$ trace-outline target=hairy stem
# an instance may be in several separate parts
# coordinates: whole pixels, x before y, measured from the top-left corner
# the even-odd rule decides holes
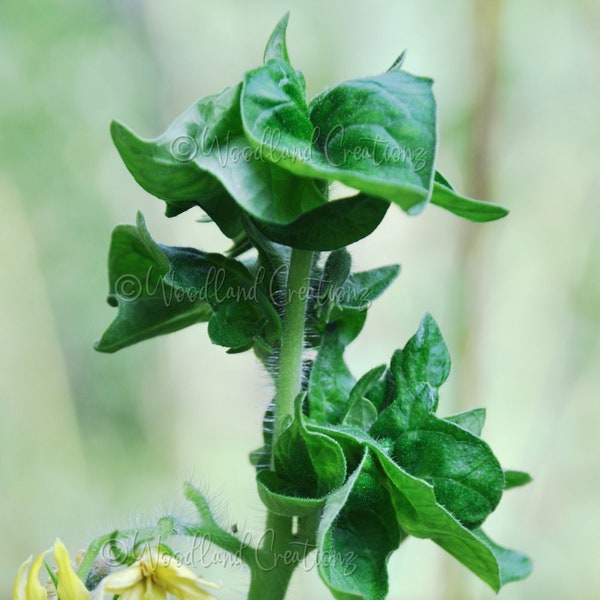
[[[291,255],[285,299],[285,310],[282,330],[280,363],[276,385],[275,408],[274,443],[283,430],[289,417],[293,417],[295,398],[301,390],[302,359],[303,349],[305,317],[310,273],[312,264],[313,253],[309,251],[293,249]]]
[[[276,382],[273,446],[293,416],[295,398],[301,390],[302,364],[306,310],[313,253],[309,251],[292,249],[287,280],[281,342],[281,352]],[[309,550],[316,528],[316,524],[307,532],[293,532],[293,519],[268,511],[266,529],[261,546],[256,553],[256,563],[251,569],[251,580],[248,600],[284,600],[293,571]]]

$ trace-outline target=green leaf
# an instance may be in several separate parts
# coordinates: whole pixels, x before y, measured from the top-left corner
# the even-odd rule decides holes
[[[300,517],[310,515],[322,509],[326,502],[327,496],[325,495],[319,498],[298,496],[295,488],[288,480],[281,477],[275,472],[267,470],[262,470],[257,473],[257,484],[259,496],[264,505],[269,511],[280,515],[292,517],[295,516]]]
[[[447,347],[437,324],[431,315],[427,313],[423,318],[416,333],[408,342],[403,350],[402,357],[401,376],[411,382],[425,382],[438,389],[446,380],[450,372],[451,364],[450,356]]]
[[[212,341],[230,346],[234,350],[250,348],[258,337],[268,344],[278,341],[281,328],[280,318],[255,279],[239,261],[216,254],[210,254],[187,248],[176,248],[156,244],[149,235],[142,217],[139,213],[137,227],[119,226],[114,231],[109,254],[109,303],[119,308],[118,315],[96,346],[98,351],[111,352],[149,338],[174,331],[198,322],[210,320],[209,325]]]
[[[343,423],[347,425],[355,425],[367,431],[376,420],[378,415],[377,409],[366,396],[379,381],[386,370],[386,366],[382,365],[371,370],[362,376],[350,392],[349,401],[350,406],[344,418]]]
[[[170,267],[169,262],[149,236],[142,220],[139,226],[121,225],[116,227],[112,235],[109,257],[109,290],[108,303],[112,306],[118,306],[118,315],[95,345],[95,349],[101,352],[112,352],[156,336],[167,334],[198,323],[208,321],[214,313],[208,303],[189,296],[177,294],[174,286],[168,284],[165,279]]]
[[[474,435],[481,436],[482,430],[485,422],[486,414],[486,410],[483,408],[476,408],[445,418],[445,420],[453,423],[474,434]]]
[[[328,498],[319,527],[317,536],[319,575],[337,600],[381,600],[386,597],[388,590],[387,562],[391,552],[397,548],[404,537],[398,526],[388,492],[381,486],[371,454],[366,450],[358,467],[343,486]]]
[[[509,211],[500,205],[474,199],[461,195],[454,191],[448,182],[441,174],[436,172],[435,177],[435,181],[431,198],[431,203],[445,209],[454,214],[474,222],[487,222],[500,219],[508,215]]]
[[[528,473],[520,471],[510,470],[505,470],[504,473],[505,478],[505,482],[504,489],[506,490],[525,485],[533,481],[532,477]]]
[[[333,297],[337,305],[343,308],[348,308],[358,310],[363,310],[369,308],[373,301],[377,299],[389,286],[396,278],[400,272],[400,265],[390,265],[367,271],[352,273],[342,287],[338,289]]]
[[[286,33],[289,17],[289,11],[281,19],[276,26],[267,43],[264,54],[264,63],[266,64],[269,60],[276,59],[281,59],[289,62],[286,40]]]
[[[362,194],[332,201],[307,211],[288,224],[274,224],[266,222],[258,222],[257,226],[272,240],[295,248],[319,251],[330,251],[350,245],[369,235],[378,227],[389,208],[389,204],[380,199]]]
[[[405,72],[395,70],[376,76],[345,82],[323,93],[311,102],[310,113],[305,98],[304,81],[285,59],[271,59],[269,63],[246,74],[242,93],[241,110],[246,135],[262,152],[265,158],[299,176],[338,181],[371,195],[396,203],[411,213],[420,212],[429,198],[433,177],[433,164],[436,140],[435,127],[435,104],[431,90],[431,80],[413,76]]]
[[[280,435],[273,449],[273,462],[278,478],[276,482],[271,478],[268,482],[277,484],[277,494],[282,495],[295,496],[303,498],[321,498],[342,484],[346,477],[346,461],[339,444],[325,434],[307,430],[302,413],[302,405],[305,395],[300,393],[296,399],[294,421]],[[263,477],[262,484],[267,483]]]
[[[503,472],[495,456],[487,444],[477,436],[455,424],[439,418],[429,412],[430,401],[421,397],[429,391],[424,388],[406,414],[406,406],[396,402],[385,409],[371,429],[370,434],[378,439],[387,438],[392,444],[392,457],[399,466],[412,475],[429,483],[433,486],[437,501],[444,506],[462,523],[471,528],[479,526],[496,507],[501,499],[504,485]]]
[[[241,232],[240,210],[218,180],[209,173],[199,170],[193,160],[199,149],[197,135],[202,135],[199,131],[206,131],[207,123],[202,123],[202,112],[218,103],[218,97],[211,96],[191,107],[178,119],[169,128],[165,133],[156,139],[146,140],[139,138],[125,126],[115,121],[111,122],[111,137],[125,165],[139,185],[148,192],[166,202],[166,216],[173,217],[195,206],[200,206],[214,221],[226,236],[233,238]],[[197,126],[192,128],[195,119]]]
[[[309,417],[313,420],[320,423],[339,423],[349,408],[349,395],[355,381],[344,361],[343,357],[346,345],[341,336],[341,330],[333,323],[327,329],[323,335],[317,356],[312,367],[308,388]]]
[[[501,548],[484,536],[480,530],[471,530],[461,524],[451,512],[439,503],[432,484],[411,474],[396,463],[390,454],[384,439],[376,441],[359,429],[347,427],[311,425],[311,427],[337,440],[343,448],[355,447],[369,450],[376,459],[382,470],[383,478],[378,485],[388,490],[400,529],[415,537],[431,539],[462,563],[497,592],[506,583],[527,577],[530,571],[530,562],[525,556],[519,553]]]

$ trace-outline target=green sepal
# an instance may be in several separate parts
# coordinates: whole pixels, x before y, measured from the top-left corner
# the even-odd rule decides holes
[[[509,210],[500,205],[475,199],[458,194],[444,177],[436,171],[433,189],[431,197],[431,204],[436,205],[458,216],[474,222],[487,222],[497,220],[502,218],[509,214]]]
[[[255,338],[261,338],[268,344],[278,341],[281,330],[281,322],[267,295],[261,290],[248,270],[237,260],[188,248],[177,248],[156,244],[148,232],[142,215],[138,213],[137,226],[120,225],[114,230],[109,253],[109,304],[119,308],[118,315],[94,347],[99,351],[112,352],[146,339],[175,331],[196,323],[209,321],[212,341],[230,346],[233,350],[252,347]]]
[[[380,483],[380,476],[369,451],[365,450],[359,465],[343,486],[332,494],[327,500],[317,535],[319,574],[336,600],[380,600],[386,597],[388,590],[387,560],[405,537],[398,525],[388,491]]]
[[[506,490],[518,487],[523,486],[533,481],[531,475],[525,472],[513,470],[505,470],[504,473],[505,480],[504,489]]]

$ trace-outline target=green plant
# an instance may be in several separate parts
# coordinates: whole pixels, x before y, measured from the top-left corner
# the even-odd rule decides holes
[[[314,551],[320,577],[336,599],[382,599],[388,594],[387,559],[408,535],[431,539],[495,589],[528,576],[531,566],[526,556],[497,546],[479,529],[506,489],[529,482],[528,474],[503,470],[481,434],[486,411],[480,408],[445,418],[437,417],[438,391],[450,372],[450,356],[435,320],[426,314],[413,337],[389,361],[355,380],[344,361],[344,349],[359,336],[372,302],[385,291],[400,272],[396,264],[354,273],[346,246],[373,233],[392,203],[415,215],[431,203],[478,223],[506,216],[503,207],[461,196],[435,168],[436,112],[431,81],[402,71],[403,55],[383,74],[341,83],[307,103],[303,75],[290,64],[285,41],[287,15],[276,27],[267,44],[263,65],[246,73],[241,83],[195,103],[155,140],[142,140],[116,121],[111,128],[113,140],[131,174],[145,190],[163,200],[170,218],[198,205],[233,243],[226,254],[160,245],[152,239],[140,214],[136,226],[120,225],[113,232],[109,255],[109,303],[119,311],[95,349],[111,353],[143,340],[206,321],[211,341],[233,353],[253,350],[273,380],[275,395],[264,416],[264,446],[251,453],[260,497],[267,510],[265,534],[257,545],[222,528],[213,516],[207,499],[189,483],[185,495],[197,507],[198,519],[193,524],[170,514],[142,531],[115,531],[93,542],[77,572],[91,590],[121,566],[143,572],[142,549],[154,544],[165,557],[176,555],[171,539],[178,537],[204,537],[240,559],[251,570],[249,600],[284,599],[293,570]],[[353,189],[346,198],[330,199],[328,189],[334,180]],[[165,576],[165,589],[182,598],[187,596]],[[113,563],[106,565],[107,548]]]

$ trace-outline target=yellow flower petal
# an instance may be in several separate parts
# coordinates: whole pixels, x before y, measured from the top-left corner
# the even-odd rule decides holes
[[[197,577],[190,569],[182,565],[173,557],[155,550],[144,552],[140,558],[132,565],[107,577],[102,584],[102,588],[105,592],[119,594],[119,600],[167,600],[167,592],[181,600],[215,600],[202,586],[216,588],[221,586]]]
[[[130,588],[134,587],[138,584],[143,581],[144,577],[139,563],[134,563],[134,564],[120,571],[113,573],[103,580],[103,589],[108,592],[116,594],[121,594]]]
[[[18,569],[13,588],[13,600],[47,600],[47,592],[41,585],[39,581],[38,576],[45,553],[39,555],[32,564],[33,556],[30,556]]]
[[[60,600],[90,600],[90,593],[86,588],[84,584],[78,577],[74,571],[67,550],[62,542],[57,538],[54,545],[54,555],[58,570],[57,579],[58,577],[57,593]]]

